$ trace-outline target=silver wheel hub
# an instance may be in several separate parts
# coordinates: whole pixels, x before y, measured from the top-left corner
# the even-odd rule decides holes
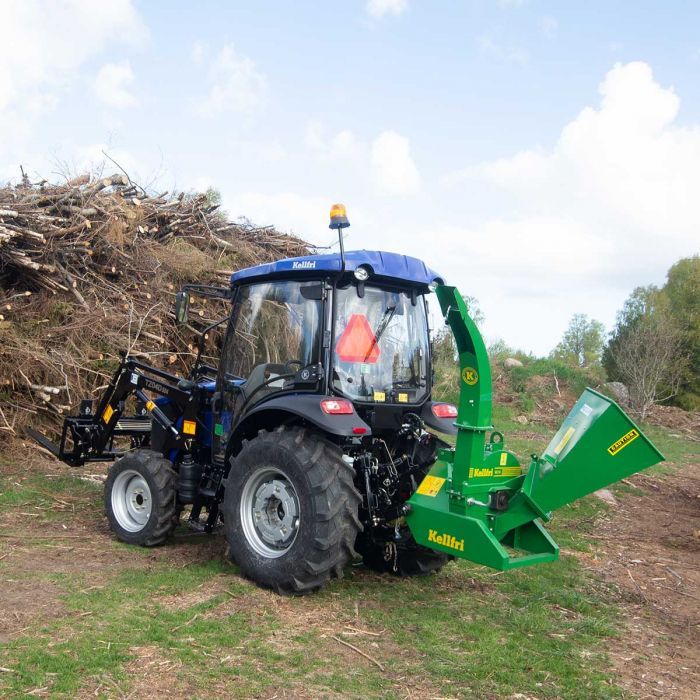
[[[298,496],[292,483],[286,475],[278,469],[261,468],[252,473],[244,485],[240,503],[240,514],[243,531],[250,546],[260,555],[270,558],[278,558],[290,549],[296,537],[299,527],[300,512]]]
[[[144,528],[148,522],[151,515],[153,502],[150,487],[142,475],[134,470],[125,470],[118,475],[113,484],[111,492],[111,508],[117,523],[125,530],[129,532],[138,532]]]

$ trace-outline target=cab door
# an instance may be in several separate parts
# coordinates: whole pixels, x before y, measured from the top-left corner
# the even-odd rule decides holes
[[[280,392],[318,391],[318,386],[299,381],[303,369],[320,364],[322,317],[324,292],[322,283],[318,281],[277,280],[241,286],[236,294],[233,311],[222,350],[217,387],[219,399],[214,434],[220,446],[225,446],[240,419],[254,406]]]

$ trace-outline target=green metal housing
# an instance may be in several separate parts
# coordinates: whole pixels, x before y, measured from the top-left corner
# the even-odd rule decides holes
[[[456,424],[458,431],[455,448],[440,451],[438,460],[409,501],[409,510],[406,520],[416,541],[424,546],[502,570],[555,560],[560,550],[541,523],[550,519],[553,510],[663,460],[663,456],[615,402],[590,388],[585,390],[542,455],[533,458],[527,470],[522,469],[516,456],[505,449],[503,435],[491,431],[492,387],[490,366],[484,342],[459,293],[454,287],[440,286],[436,292],[443,314],[455,337],[460,367],[460,399]]]

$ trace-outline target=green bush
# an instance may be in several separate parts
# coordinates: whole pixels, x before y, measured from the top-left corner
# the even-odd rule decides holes
[[[535,376],[556,376],[557,380],[569,386],[574,393],[580,393],[588,386],[597,387],[605,381],[605,375],[603,370],[600,366],[584,368],[576,367],[555,359],[547,358],[535,359],[521,367],[512,368],[509,372],[511,387],[514,392],[521,394],[528,393],[528,380]]]

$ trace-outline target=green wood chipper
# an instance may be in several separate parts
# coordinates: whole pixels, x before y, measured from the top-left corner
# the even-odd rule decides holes
[[[285,594],[317,591],[358,553],[369,568],[401,575],[435,572],[455,556],[503,570],[557,559],[558,548],[542,525],[556,508],[664,459],[660,453],[614,402],[591,389],[585,391],[545,451],[524,469],[491,424],[492,382],[485,345],[458,291],[417,258],[376,251],[345,252],[340,238],[340,254],[313,255],[263,264],[234,273],[227,288],[188,284],[176,297],[175,317],[187,323],[190,296],[222,299],[228,309],[224,318],[202,331],[198,356],[187,379],[124,355],[101,399],[81,401],[80,414],[66,418],[58,445],[34,430],[34,438],[73,467],[96,461],[112,461],[105,484],[105,508],[111,529],[121,541],[143,546],[161,545],[171,536],[185,513],[190,528],[208,533],[223,522],[228,556],[252,580]],[[460,407],[432,400],[433,369],[427,297],[434,292],[454,336],[460,364]],[[216,325],[226,326],[213,361],[204,357],[205,339]],[[349,226],[343,206],[331,210],[331,229]],[[456,434],[454,448],[444,438]]]

